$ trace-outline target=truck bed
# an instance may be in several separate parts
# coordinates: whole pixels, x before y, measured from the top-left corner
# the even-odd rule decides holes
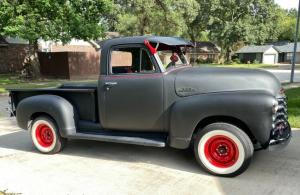
[[[75,108],[79,116],[79,120],[92,122],[94,123],[98,123],[99,117],[98,117],[97,90],[97,83],[67,83],[69,84],[64,84],[57,88],[52,88],[30,89],[9,89],[12,103],[13,104],[13,108],[17,108],[19,102],[25,98],[37,95],[41,95],[48,94],[60,96],[64,98],[70,102]],[[13,109],[14,115],[15,113],[15,109]]]

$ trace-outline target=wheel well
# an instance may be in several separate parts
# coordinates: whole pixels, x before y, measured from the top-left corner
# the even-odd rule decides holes
[[[47,113],[43,112],[35,112],[37,113],[33,113],[30,117],[30,120],[33,120],[37,118],[37,117],[44,116],[51,117],[49,118],[53,119],[53,117]]]
[[[28,121],[28,127],[31,125],[32,121],[38,117],[43,116],[49,117],[50,118],[54,121],[56,122],[54,118],[50,115],[48,113],[42,112],[35,112],[37,113],[33,113],[30,117]]]
[[[227,116],[213,116],[205,118],[198,123],[194,131],[193,135],[195,134],[206,126],[213,123],[220,122],[228,123],[236,126],[242,130],[248,135],[252,142],[252,143],[256,143],[257,141],[255,137],[252,133],[247,125],[242,121],[236,118]]]

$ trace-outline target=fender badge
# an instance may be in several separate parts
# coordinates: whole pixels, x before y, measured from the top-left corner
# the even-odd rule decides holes
[[[180,88],[179,87],[178,92],[185,93],[189,93],[196,92],[196,89],[187,87],[188,88]]]

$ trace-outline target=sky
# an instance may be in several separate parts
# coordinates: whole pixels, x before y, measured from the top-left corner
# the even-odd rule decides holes
[[[282,7],[286,9],[296,8],[296,9],[298,8],[298,4],[299,0],[276,0],[274,1]]]

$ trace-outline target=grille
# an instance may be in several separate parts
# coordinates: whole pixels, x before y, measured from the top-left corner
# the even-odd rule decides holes
[[[278,104],[278,109],[276,113],[273,117],[273,129],[271,137],[276,140],[281,138],[285,132],[284,130],[289,126],[288,122],[288,118],[287,105],[286,97],[279,97],[281,98],[277,98]]]

